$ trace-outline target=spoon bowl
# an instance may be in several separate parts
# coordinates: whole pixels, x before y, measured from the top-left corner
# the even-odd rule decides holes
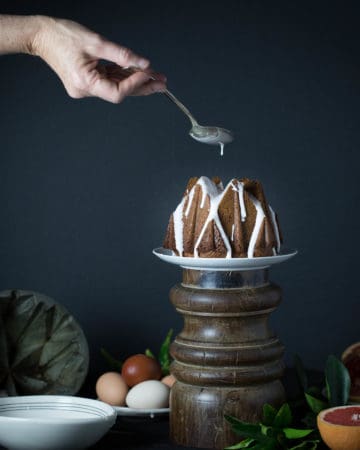
[[[199,142],[212,145],[219,145],[221,150],[221,154],[222,156],[225,144],[231,143],[234,139],[233,133],[231,131],[224,128],[211,126],[204,126],[200,125],[190,111],[186,108],[184,104],[177,99],[168,89],[164,93],[172,102],[176,104],[181,111],[187,116],[191,123],[192,127],[189,133],[191,137]]]
[[[200,142],[212,145],[216,145],[223,144],[223,145],[231,143],[234,139],[234,135],[231,131],[224,128],[219,127],[203,126],[199,125],[195,125],[190,129],[189,135],[194,139]]]

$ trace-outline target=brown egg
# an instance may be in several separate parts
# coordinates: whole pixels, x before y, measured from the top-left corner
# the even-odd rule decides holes
[[[131,387],[141,382],[148,380],[159,380],[162,374],[160,364],[153,358],[147,356],[143,354],[138,354],[128,358],[123,364],[121,373],[123,378],[129,387]]]
[[[122,376],[116,372],[108,372],[99,377],[96,384],[96,392],[99,399],[104,402],[114,406],[121,406],[125,405],[125,401],[128,391],[128,387]]]
[[[161,382],[165,384],[171,388],[175,382],[176,381],[175,377],[171,374],[166,376],[161,379]]]

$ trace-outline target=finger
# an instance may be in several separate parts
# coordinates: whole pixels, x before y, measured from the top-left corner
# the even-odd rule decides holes
[[[145,96],[150,95],[156,93],[165,92],[166,88],[166,84],[162,82],[158,81],[154,81],[152,80],[144,84],[137,89],[133,91],[132,95],[135,96]]]
[[[147,59],[143,57],[138,55],[131,50],[127,48],[109,41],[103,40],[101,44],[97,46],[94,56],[110,61],[114,62],[120,66],[127,67],[135,67],[143,70],[149,67],[150,63]]]
[[[148,73],[152,79],[166,83],[167,79],[167,77],[163,74],[154,70],[150,67],[146,69],[145,68],[144,72]]]
[[[106,78],[113,81],[118,82],[123,80],[129,76],[129,74],[124,74],[120,67],[115,64],[110,64],[112,65],[98,65],[96,69],[101,78]]]
[[[120,103],[125,97],[130,95],[138,89],[147,82],[149,81],[149,76],[143,72],[137,72],[132,75],[121,81],[114,81],[107,78],[98,78],[91,87],[89,91],[89,95],[96,96],[113,103]]]
[[[134,70],[123,68],[115,64],[110,64],[106,65],[99,65],[97,70],[101,73],[106,73],[109,77],[114,78],[123,79],[134,73]],[[144,70],[145,73],[149,75],[149,77],[153,79],[162,82],[166,84],[167,78],[163,73],[157,72],[150,68]]]
[[[167,82],[167,78],[164,74],[157,72],[152,72],[152,76],[151,77],[155,80],[165,83]]]

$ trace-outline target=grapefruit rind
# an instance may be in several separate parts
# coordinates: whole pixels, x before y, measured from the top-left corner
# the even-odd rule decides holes
[[[360,450],[360,420],[358,425],[342,425],[329,422],[324,418],[328,413],[336,410],[349,408],[352,406],[341,406],[339,407],[330,408],[320,412],[317,417],[317,425],[321,436],[326,445],[332,450]],[[355,405],[359,407],[359,415],[360,413],[360,405]]]
[[[350,354],[354,353],[354,352],[358,354],[360,359],[360,342],[356,342],[345,349],[343,353],[342,352],[341,360],[344,364],[345,366],[345,361]],[[356,403],[360,403],[360,395],[354,395],[354,394],[350,392],[349,400]],[[353,380],[350,381],[353,383]]]

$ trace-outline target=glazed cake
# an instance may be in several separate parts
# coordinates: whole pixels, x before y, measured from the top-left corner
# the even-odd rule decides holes
[[[188,257],[225,258],[237,257],[248,258],[278,255],[282,239],[276,214],[267,202],[260,182],[244,178],[240,180],[233,178],[224,189],[221,181],[217,176],[212,179],[203,176],[190,179],[181,202],[171,216],[169,222],[163,245],[165,249],[171,249],[174,255]]]

